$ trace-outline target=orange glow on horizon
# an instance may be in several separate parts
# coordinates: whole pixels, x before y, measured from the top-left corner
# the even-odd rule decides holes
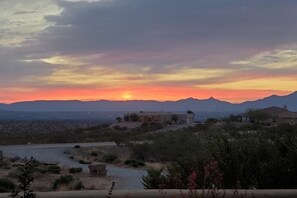
[[[127,100],[131,100],[133,97],[130,92],[124,92],[121,97],[122,99]]]
[[[216,89],[207,89],[183,87],[157,87],[148,86],[144,87],[125,87],[125,89],[130,91],[123,91],[123,88],[100,89],[68,88],[62,88],[46,90],[35,90],[25,91],[7,90],[5,92],[0,93],[0,103],[12,103],[22,101],[47,100],[80,100],[84,101],[105,100],[146,100],[169,101],[173,101],[188,98],[207,99],[211,97],[221,100],[235,103],[239,103],[248,100],[254,100],[269,96],[274,94],[279,95],[286,95],[292,93],[288,91],[258,90],[248,90]]]

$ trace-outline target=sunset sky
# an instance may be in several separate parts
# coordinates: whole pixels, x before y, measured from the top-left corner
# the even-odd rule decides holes
[[[202,99],[211,97],[232,102],[238,102],[260,98],[274,94],[286,95],[297,90],[297,0],[292,0],[0,0],[0,103],[10,103],[18,101],[39,100],[67,100],[71,99],[88,100],[132,100],[136,99],[175,100],[191,97]]]

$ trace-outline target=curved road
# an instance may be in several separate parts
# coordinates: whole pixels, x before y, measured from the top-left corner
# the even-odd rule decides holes
[[[102,146],[113,146],[117,145],[113,142],[99,142],[97,143],[76,143],[54,144],[47,144],[25,145],[18,145],[0,146],[0,148],[3,152],[4,156],[11,157],[18,156],[22,158],[26,157],[28,158],[33,157],[38,160],[47,162],[54,161],[58,162],[63,165],[71,167],[82,167],[86,172],[89,166],[81,164],[74,160],[69,159],[64,153],[66,148],[72,148],[76,145],[80,145],[81,147]],[[127,190],[136,189],[143,189],[141,182],[142,176],[146,175],[146,171],[137,169],[124,168],[118,167],[111,165],[107,165],[108,172],[108,176],[114,179],[116,183],[115,189],[123,189]]]

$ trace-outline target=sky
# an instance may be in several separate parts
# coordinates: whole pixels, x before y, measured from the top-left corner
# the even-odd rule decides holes
[[[271,95],[286,95],[297,90],[297,0],[292,0],[0,0],[0,103],[10,103],[20,101],[43,100],[102,100],[176,100],[190,97],[204,99],[211,97],[237,103],[247,100],[253,100]]]

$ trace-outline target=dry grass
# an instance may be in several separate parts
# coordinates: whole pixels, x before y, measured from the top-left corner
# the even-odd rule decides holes
[[[33,191],[41,192],[52,191],[52,185],[56,179],[63,175],[69,174],[68,171],[69,167],[62,167],[62,171],[58,174],[44,173],[35,173],[34,180],[34,181],[31,186]],[[108,177],[91,177],[88,172],[83,172],[73,175],[73,176],[78,179],[82,181],[84,186],[86,190],[106,190],[110,188],[111,184],[112,183]],[[9,177],[9,173],[14,172],[18,169],[18,168],[13,166],[19,162],[12,162],[6,167],[10,167],[10,169],[4,169],[0,167],[0,178],[8,178],[12,180],[15,184],[17,184],[17,180],[18,179]],[[9,162],[8,158],[4,160]],[[64,189],[60,189],[58,190],[62,190]]]

